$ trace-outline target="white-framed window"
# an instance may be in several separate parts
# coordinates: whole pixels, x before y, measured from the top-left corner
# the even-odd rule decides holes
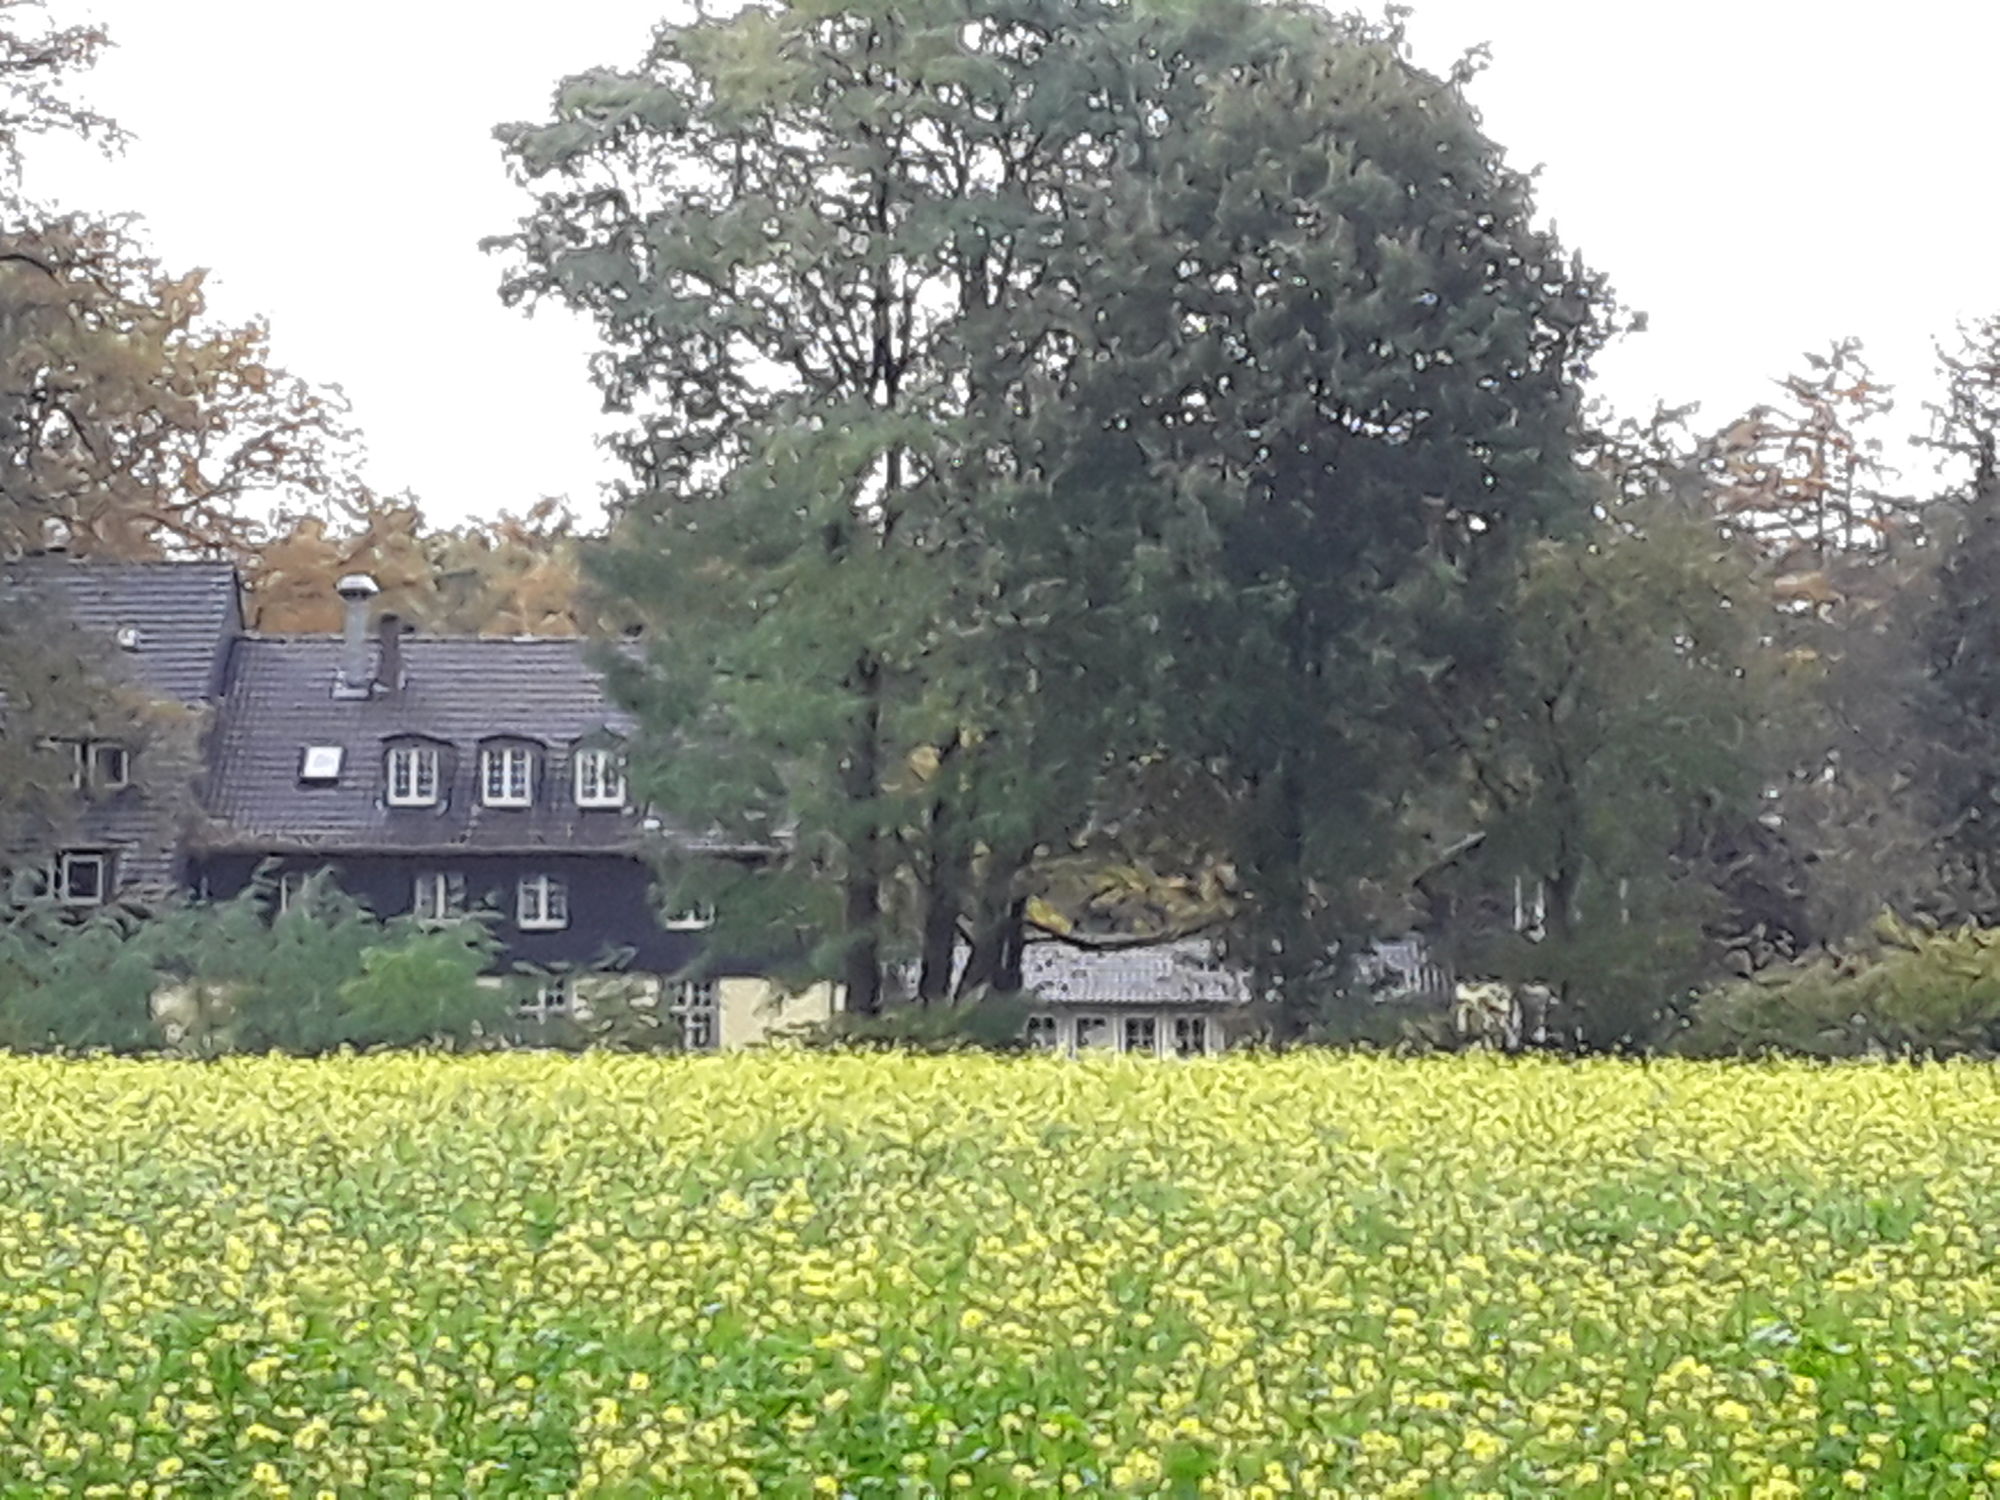
[[[1173,1052],[1178,1057],[1204,1056],[1208,1050],[1208,1019],[1199,1015],[1183,1015],[1174,1018],[1172,1029]]]
[[[573,758],[574,798],[577,806],[584,808],[623,808],[626,800],[626,783],[621,759],[613,750],[602,748],[584,748],[576,751]]]
[[[130,785],[130,752],[123,744],[115,741],[80,739],[66,742],[72,758],[70,773],[71,784],[76,790],[115,791]]]
[[[516,923],[522,930],[555,930],[567,927],[569,920],[569,903],[566,883],[559,878],[544,874],[520,877],[517,887]]]
[[[482,749],[480,759],[480,780],[482,803],[494,807],[527,807],[532,802],[532,756],[529,748],[518,746],[493,746]]]
[[[544,1021],[570,1014],[574,1006],[575,993],[574,980],[567,977],[551,977],[524,991],[516,1004],[517,1015]]]
[[[663,925],[668,930],[682,931],[701,930],[713,925],[715,918],[715,909],[711,904],[698,903],[683,910],[670,914],[665,920]]]
[[[435,806],[439,799],[439,753],[437,747],[426,745],[405,745],[391,748],[387,754],[387,803],[395,807]]]
[[[118,790],[130,785],[130,753],[124,745],[109,741],[91,741],[89,748],[90,763],[89,772],[92,788],[99,790]]]
[[[678,1022],[682,1048],[692,1051],[713,1051],[719,1045],[719,990],[715,980],[680,981],[674,986],[670,1012]]]
[[[1121,1029],[1121,1050],[1127,1053],[1146,1055],[1158,1055],[1159,1027],[1157,1018],[1149,1015],[1123,1017]]]
[[[102,905],[109,897],[111,868],[110,856],[100,852],[65,851],[57,855],[54,870],[54,890],[56,898],[61,904],[78,907]]]
[[[1060,1028],[1058,1018],[1047,1013],[1028,1016],[1024,1029],[1024,1040],[1029,1047],[1036,1050],[1053,1051],[1059,1047]]]
[[[412,915],[419,921],[440,922],[451,920],[463,914],[464,904],[464,878],[459,874],[435,871],[422,871],[413,877]]]
[[[1102,1015],[1078,1015],[1074,1021],[1074,1046],[1079,1052],[1095,1048],[1106,1048],[1112,1046],[1112,1032],[1109,1018]]]

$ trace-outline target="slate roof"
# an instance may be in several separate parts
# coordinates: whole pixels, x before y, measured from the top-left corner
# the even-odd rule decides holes
[[[1115,951],[1093,951],[1054,941],[1029,944],[1023,954],[1023,986],[1050,1003],[1107,1006],[1136,1005],[1247,1005],[1252,998],[1248,972],[1223,964],[1209,939],[1191,938],[1156,946]],[[1420,936],[1374,942],[1360,960],[1363,975],[1374,981],[1377,1000],[1421,1000],[1448,997],[1453,986],[1450,969],[1434,959]]]
[[[1139,1005],[1247,1005],[1251,997],[1247,974],[1223,964],[1209,940],[1194,938],[1154,946],[1112,951],[1090,951],[1059,942],[1032,943],[1023,952],[1022,985],[1048,1003],[1116,1006]]]
[[[118,562],[43,554],[0,561],[0,604],[14,621],[62,618],[86,635],[103,639],[112,647],[92,663],[101,670],[130,673],[130,679],[152,696],[197,709],[209,705],[220,690],[230,647],[241,627],[239,576],[230,563],[202,561]],[[80,801],[65,847],[113,851],[117,886],[126,894],[160,894],[179,883],[179,825],[185,810],[172,790],[165,801],[141,785]],[[116,645],[120,631],[130,631],[127,645]]]
[[[637,849],[644,834],[635,810],[578,809],[571,793],[569,751],[578,741],[629,733],[631,720],[611,703],[580,639],[432,637],[403,637],[404,685],[363,699],[336,697],[332,692],[342,647],[338,637],[248,636],[239,639],[214,741],[206,848],[281,851],[604,851]],[[485,808],[476,796],[478,749],[491,738],[527,739],[540,748],[532,808]],[[390,743],[411,736],[441,742],[441,801],[435,808],[390,808],[385,801],[385,756]],[[302,784],[301,757],[307,746],[340,746],[342,769],[334,785]],[[372,672],[380,645],[369,642]]]
[[[112,638],[124,626],[137,629],[137,648],[118,653],[143,685],[160,695],[194,706],[218,693],[229,645],[240,628],[239,579],[232,564],[202,561],[107,562],[49,553],[0,563],[0,595],[10,610],[34,608],[44,602],[62,611],[80,630]]]

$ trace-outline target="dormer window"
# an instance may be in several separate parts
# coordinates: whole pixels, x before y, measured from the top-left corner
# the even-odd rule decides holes
[[[529,749],[519,746],[489,746],[481,751],[480,760],[481,799],[484,805],[494,807],[527,807],[532,801],[532,758]]]
[[[625,776],[620,758],[613,750],[602,748],[577,749],[573,758],[575,803],[579,808],[623,808],[626,800]]]
[[[71,784],[79,790],[106,792],[121,790],[130,784],[130,753],[125,746],[117,742],[102,740],[76,740],[67,742],[72,755]]]
[[[440,759],[437,747],[429,745],[404,745],[392,747],[387,754],[387,803],[393,807],[419,807],[436,805],[440,795]]]

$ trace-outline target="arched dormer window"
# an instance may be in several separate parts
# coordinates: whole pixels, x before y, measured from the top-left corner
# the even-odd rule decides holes
[[[385,749],[385,801],[388,806],[410,808],[436,806],[442,800],[446,771],[444,746],[437,741],[412,737],[390,742]]]
[[[498,808],[524,808],[532,806],[540,746],[522,739],[495,739],[482,744],[479,755],[478,784],[482,806]]]
[[[579,742],[572,750],[571,760],[573,797],[577,808],[620,809],[626,805],[627,797],[624,748],[622,743],[610,735],[599,735]]]

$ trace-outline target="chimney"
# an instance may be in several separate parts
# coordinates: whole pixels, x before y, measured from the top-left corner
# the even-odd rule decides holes
[[[384,612],[379,618],[377,629],[379,650],[376,679],[384,693],[395,693],[403,687],[404,675],[401,653],[404,625],[399,615],[393,612]]]
[[[334,688],[334,696],[345,698],[363,698],[369,696],[371,689],[367,655],[367,630],[369,603],[380,591],[374,579],[364,574],[349,574],[337,580],[336,591],[345,607],[343,643],[339,669]]]

